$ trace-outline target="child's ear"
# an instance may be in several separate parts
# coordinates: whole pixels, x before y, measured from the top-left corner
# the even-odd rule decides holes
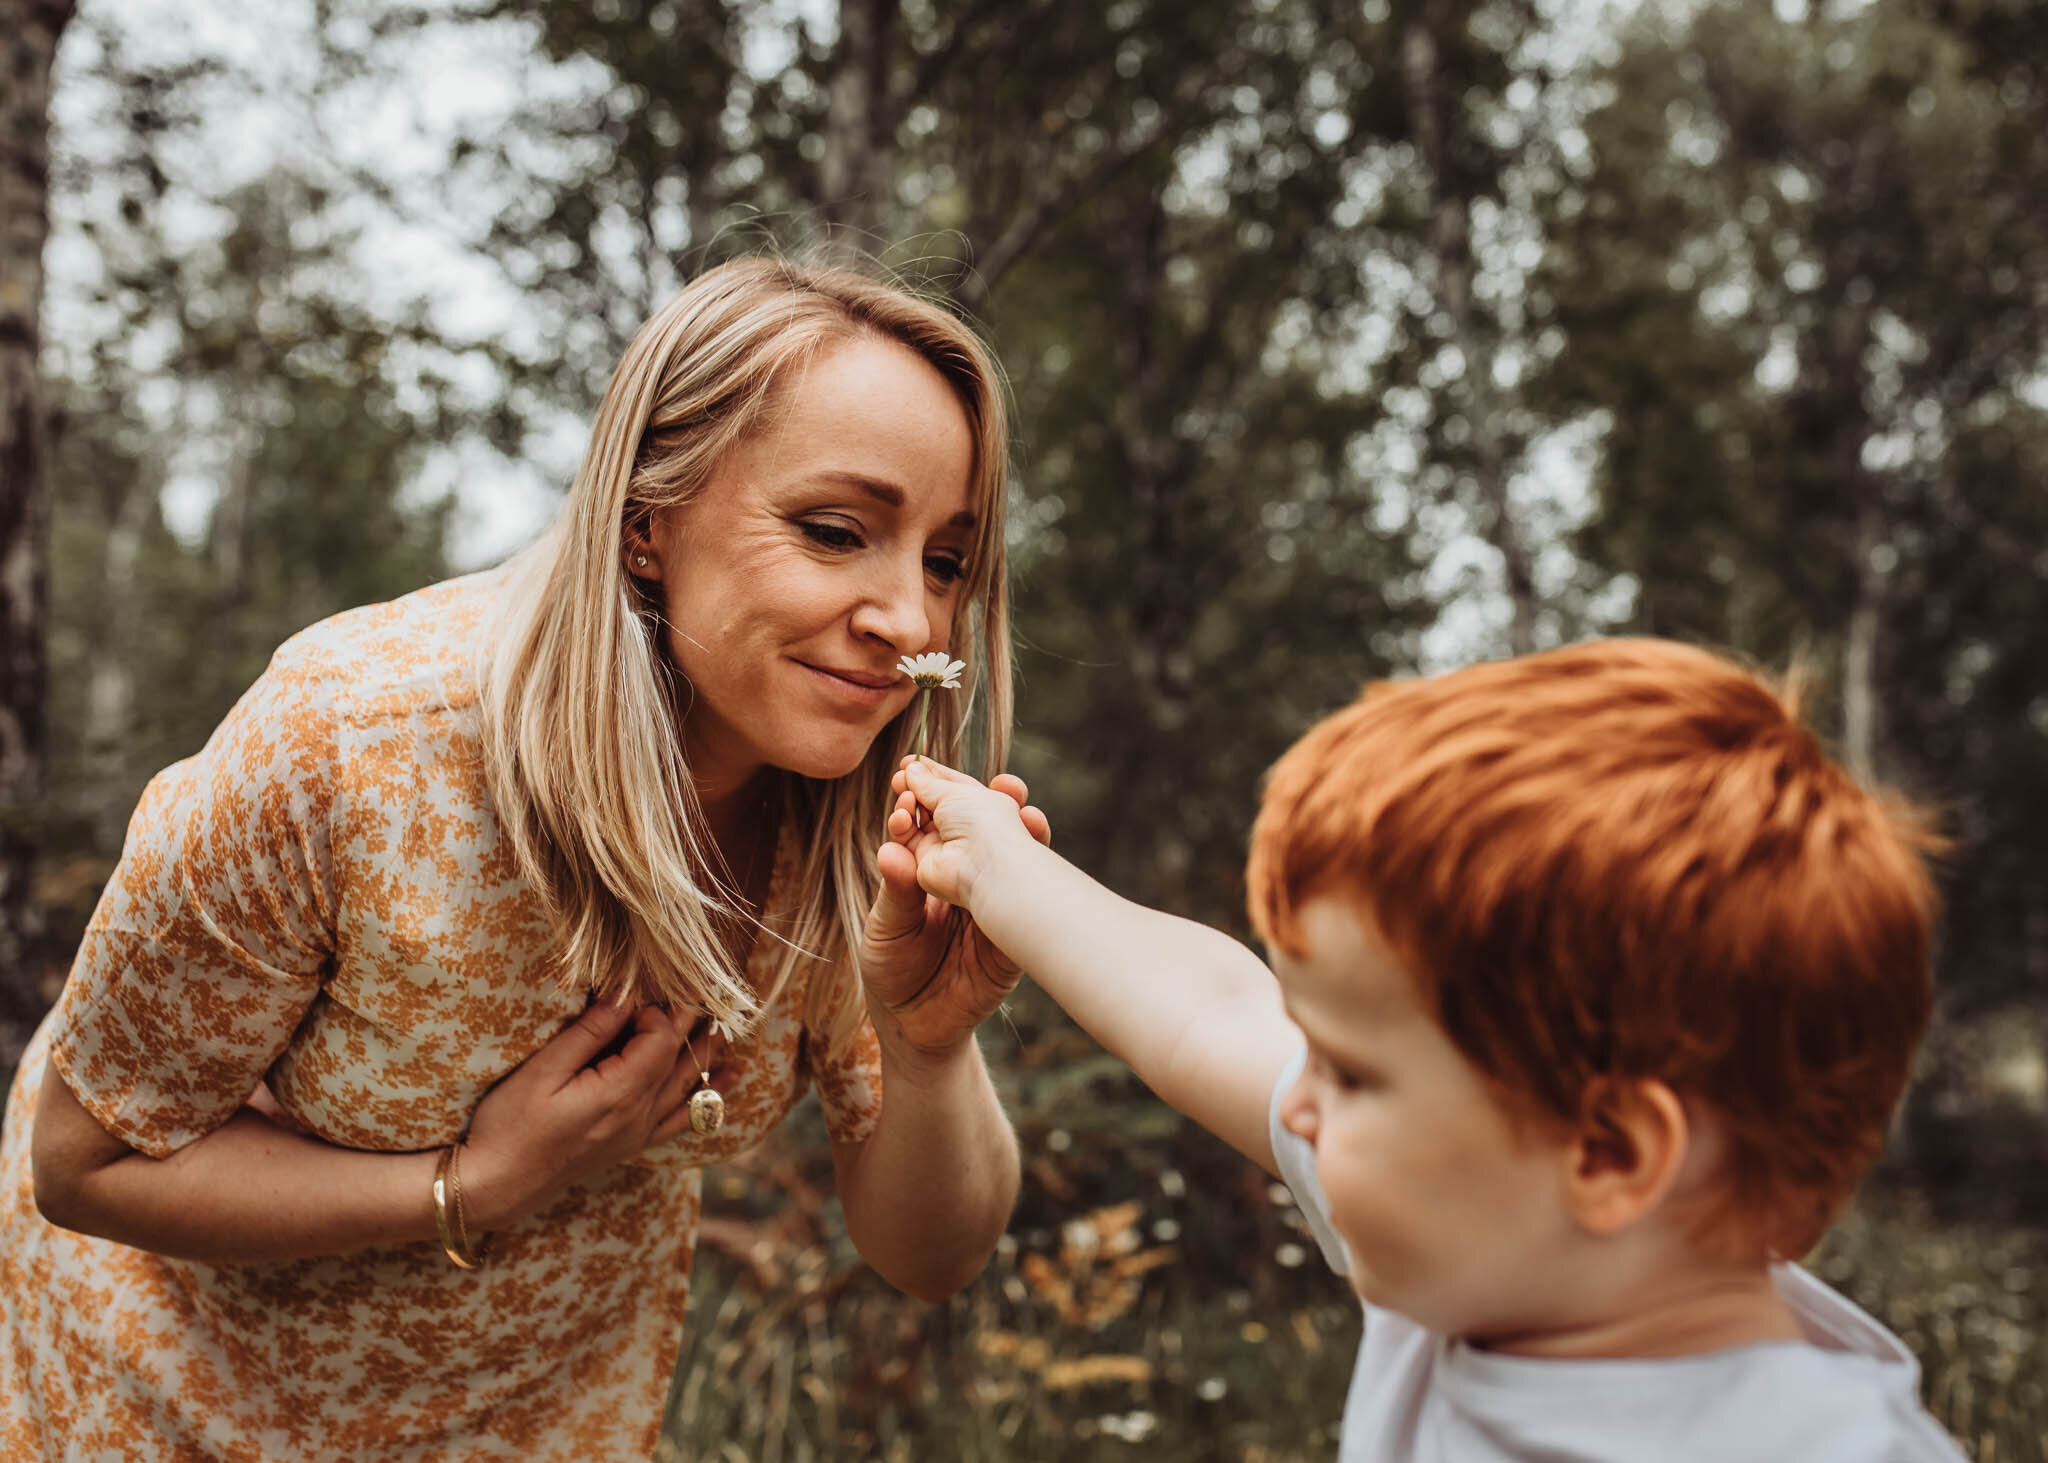
[[[1684,1105],[1666,1084],[1653,1079],[1604,1081],[1588,1098],[1584,1116],[1566,1152],[1565,1193],[1573,1216],[1582,1227],[1598,1236],[1612,1236],[1655,1210],[1669,1192],[1684,1166],[1692,1135]]]

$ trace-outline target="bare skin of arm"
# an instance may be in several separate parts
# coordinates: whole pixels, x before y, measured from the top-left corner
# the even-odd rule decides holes
[[[931,894],[967,909],[984,935],[1025,970],[1098,1042],[1129,1065],[1161,1099],[1209,1129],[1270,1172],[1276,1171],[1266,1119],[1271,1090],[1302,1038],[1286,1016],[1276,981],[1252,950],[1219,931],[1124,900],[1021,830],[1005,799],[970,777],[928,761],[912,763],[895,776],[900,803],[890,816],[891,850],[884,853],[885,874],[909,872]]]
[[[862,966],[869,1011],[882,1051],[883,1100],[877,1130],[861,1145],[834,1144],[834,1168],[851,1238],[877,1272],[910,1295],[936,1301],[963,1286],[983,1267],[1015,1204],[1020,1166],[1014,1133],[994,1091],[973,1032],[1011,992],[1022,974],[960,911],[926,895],[909,871],[883,854],[883,886],[866,922]],[[1001,774],[990,792],[1019,836],[1035,844],[1050,839],[1050,827],[1018,778]]]
[[[41,1088],[32,1141],[35,1199],[41,1213],[57,1225],[177,1258],[218,1264],[286,1260],[436,1239],[431,1187],[439,1151],[387,1155],[340,1148],[293,1131],[252,1107],[167,1158],[148,1157],[108,1132],[79,1101],[52,1064]],[[687,1098],[697,1067],[678,1055],[683,1040],[674,1019],[660,1009],[594,1005],[493,1088],[476,1110],[459,1169],[471,1231],[489,1231],[536,1210],[572,1184],[602,1172],[687,1126]],[[616,1053],[589,1065],[629,1025],[632,1033]]]

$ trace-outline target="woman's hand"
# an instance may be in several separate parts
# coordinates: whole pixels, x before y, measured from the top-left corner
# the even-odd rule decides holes
[[[598,1001],[499,1082],[478,1105],[465,1146],[461,1172],[467,1207],[477,1215],[477,1229],[495,1229],[537,1210],[572,1185],[597,1176],[688,1127],[688,1099],[701,1071],[715,1065],[723,1045],[703,1019],[687,1035],[677,1016],[657,1006],[626,1007],[611,1001]]]
[[[1022,975],[1021,969],[989,942],[963,910],[925,892],[918,882],[916,857],[894,837],[877,855],[883,884],[865,922],[860,965],[872,1015],[885,1048],[924,1057],[940,1057],[956,1049],[1006,999]],[[1028,787],[1012,774],[1000,774],[987,785],[1012,801],[1019,824],[1037,841],[1050,844],[1050,824],[1042,811],[1028,803]],[[892,824],[915,815],[908,803],[891,813]]]

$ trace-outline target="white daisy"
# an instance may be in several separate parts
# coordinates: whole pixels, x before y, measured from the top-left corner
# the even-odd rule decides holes
[[[896,669],[912,679],[921,688],[959,689],[961,683],[961,675],[965,668],[964,661],[952,660],[943,652],[931,652],[919,655],[902,657]]]
[[[965,668],[964,661],[952,660],[943,652],[930,652],[915,656],[903,656],[896,669],[912,679],[921,690],[916,751],[921,758],[924,754],[929,705],[932,691],[936,689],[958,689],[961,685],[960,677]]]

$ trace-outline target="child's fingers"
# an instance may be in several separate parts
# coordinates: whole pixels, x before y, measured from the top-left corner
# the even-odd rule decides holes
[[[928,757],[913,757],[906,759],[903,770],[912,780],[921,777],[931,783],[942,784],[948,783],[974,787],[982,786],[981,781],[970,774]]]
[[[1036,841],[1049,847],[1051,842],[1051,833],[1049,820],[1044,812],[1035,806],[1026,805],[1020,809],[1020,817],[1026,829]]]
[[[967,786],[980,787],[978,780],[926,759],[907,764],[902,773],[905,789],[928,807],[934,806],[953,786]]]
[[[988,786],[993,790],[1008,796],[1021,807],[1029,801],[1028,787],[1020,777],[1006,772],[997,775],[989,781]]]

